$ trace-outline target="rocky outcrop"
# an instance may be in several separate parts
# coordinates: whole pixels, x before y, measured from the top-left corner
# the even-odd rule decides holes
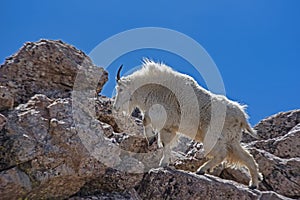
[[[259,135],[260,139],[266,140],[275,138],[279,138],[280,136],[284,136],[286,135],[300,123],[300,110],[295,110],[287,112],[282,112],[269,117],[265,119],[264,119],[255,126],[256,131],[257,129],[257,134]],[[243,138],[243,142],[247,142],[248,143],[252,141],[256,141],[257,139],[245,134]]]
[[[80,72],[93,71],[91,72],[98,75],[97,85],[93,89],[99,93],[103,85],[107,80],[107,72],[102,69],[95,66],[94,65],[88,56],[87,56],[81,51],[60,41],[42,40],[35,43],[29,42],[24,45],[16,54],[6,59],[5,63],[0,68],[0,85],[5,87],[4,89],[0,88],[0,94],[3,94],[3,90],[7,91],[8,90],[13,97],[15,106],[21,103],[25,103],[35,94],[44,94],[50,98],[61,98],[70,97],[70,93],[73,89],[75,80]],[[10,105],[11,101],[7,101],[7,108]],[[2,104],[1,103],[0,109],[1,111]]]
[[[141,199],[221,199],[219,200],[228,199],[285,199],[285,197],[272,192],[262,192],[249,190],[247,187],[237,184],[231,181],[221,180],[213,176],[208,175],[204,177],[199,177],[193,173],[189,173],[182,171],[166,169],[158,169],[150,171],[144,178],[143,181],[137,188],[139,194]]]
[[[211,175],[197,175],[193,172],[205,161],[202,144],[194,142],[187,138],[181,137],[178,146],[173,149],[173,163],[170,167],[158,168],[161,153],[156,140],[150,147],[142,134],[143,130],[140,113],[136,110],[131,118],[114,113],[112,109],[113,99],[98,95],[107,79],[107,72],[100,67],[96,67],[84,53],[60,41],[42,40],[34,43],[28,43],[2,65],[0,69],[0,191],[1,199],[107,199],[269,199],[278,199],[299,198],[299,162],[299,115],[300,111],[293,111],[276,115],[260,122],[256,127],[262,140],[255,140],[246,136],[242,139],[259,164],[264,180],[260,185],[260,190],[249,190],[247,186],[249,179],[246,169],[235,169],[222,166],[217,167]]]

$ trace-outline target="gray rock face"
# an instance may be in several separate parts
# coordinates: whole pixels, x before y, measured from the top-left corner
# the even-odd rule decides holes
[[[261,139],[266,140],[280,137],[285,135],[294,128],[300,123],[300,110],[294,110],[292,111],[286,112],[282,112],[269,117],[261,121],[254,127],[257,131],[257,133]],[[245,134],[243,137],[243,142],[249,142],[254,141],[257,139],[250,137],[251,136]]]
[[[142,182],[137,189],[137,190],[140,195],[141,199],[221,199],[219,200],[228,199],[265,199],[269,198],[276,199],[284,199],[284,197],[275,193],[267,192],[262,192],[250,190],[246,187],[235,183],[231,181],[221,180],[213,176],[208,175],[204,177],[199,177],[193,173],[189,173],[182,171],[173,170],[167,169],[158,169],[150,171],[144,178]]]
[[[0,85],[0,111],[6,110],[12,108],[14,104],[14,98],[10,91],[7,87],[3,86]]]
[[[25,103],[35,94],[44,94],[50,98],[59,98],[70,97],[70,93],[73,89],[75,80],[77,77],[79,71],[84,69],[84,71],[91,70],[98,75],[99,79],[98,83],[93,89],[99,93],[103,85],[108,79],[107,73],[101,68],[95,67],[89,57],[88,57],[81,51],[60,41],[42,40],[38,42],[28,42],[14,55],[8,58],[0,68],[0,85],[6,87],[14,98],[14,103],[17,105],[21,103]],[[0,88],[0,94],[2,89]],[[0,97],[0,102],[2,101]]]
[[[6,137],[6,141],[1,141],[1,159],[5,161],[1,164],[2,179],[6,184],[0,188],[0,193],[7,196],[7,199],[25,196],[29,198],[66,198],[76,193],[83,194],[88,194],[103,189],[104,191],[125,190],[128,188],[133,188],[142,178],[143,174],[131,174],[113,169],[104,164],[117,165],[119,160],[117,152],[113,152],[113,148],[106,152],[105,164],[84,144],[83,139],[90,139],[89,136],[96,132],[100,135],[104,135],[104,131],[100,123],[86,126],[84,133],[77,129],[72,118],[72,110],[70,98],[52,100],[41,94],[33,96],[26,104],[21,104],[8,114],[8,123],[4,131],[4,137]],[[92,137],[92,143],[101,146],[95,150],[99,150],[103,154],[108,148],[110,143],[104,141],[102,137]],[[17,188],[22,188],[19,195],[13,191]],[[88,138],[84,138],[79,134],[87,134]]]
[[[0,193],[1,199],[109,199],[277,199],[300,198],[299,188],[300,182],[299,134],[300,130],[299,110],[276,115],[262,121],[256,127],[261,138],[260,140],[244,137],[245,144],[257,161],[264,178],[259,190],[248,190],[247,185],[249,178],[246,169],[235,169],[222,166],[217,167],[211,175],[196,175],[192,173],[205,161],[202,145],[185,138],[180,138],[179,145],[173,149],[173,162],[171,168],[157,168],[162,153],[155,141],[150,147],[144,137],[140,113],[136,110],[132,118],[116,114],[112,110],[113,99],[97,95],[107,80],[107,73],[101,68],[96,69],[90,59],[82,52],[60,41],[43,40],[35,43],[28,43],[0,67]],[[98,76],[94,79],[95,71]]]

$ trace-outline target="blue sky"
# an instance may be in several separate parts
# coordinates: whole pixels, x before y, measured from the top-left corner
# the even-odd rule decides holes
[[[3,63],[5,58],[16,52],[26,41],[36,41],[41,38],[54,39],[60,39],[75,46],[88,54],[99,43],[116,34],[129,29],[144,27],[162,27],[182,32],[195,40],[204,47],[216,64],[222,76],[226,90],[226,94],[229,98],[248,105],[248,112],[251,118],[250,122],[255,125],[259,120],[277,112],[300,108],[299,78],[300,72],[300,0],[260,0],[196,1],[177,1],[155,0],[149,1],[127,0],[116,0],[104,1],[98,0],[80,1],[76,0],[22,1],[8,0],[0,2],[0,20],[1,24],[0,41],[0,62]],[[140,64],[143,57],[148,57],[158,61],[163,61],[179,71],[192,75],[201,85],[206,86],[200,75],[195,73],[192,66],[185,60],[169,52],[152,49],[145,49],[120,56],[107,70],[113,75],[104,90],[105,95],[111,96],[114,83],[114,73],[119,64],[124,63],[124,72]]]

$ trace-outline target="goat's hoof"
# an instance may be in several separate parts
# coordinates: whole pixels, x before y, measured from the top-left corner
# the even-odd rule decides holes
[[[156,137],[155,136],[151,136],[153,137],[148,138],[148,146],[152,146],[152,144],[156,141]]]
[[[204,171],[200,170],[195,173],[199,175],[204,175],[206,173]]]
[[[257,189],[257,186],[255,185],[250,185],[249,188],[250,189],[252,190]]]

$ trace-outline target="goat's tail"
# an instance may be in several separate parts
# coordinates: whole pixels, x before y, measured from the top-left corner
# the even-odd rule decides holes
[[[247,133],[251,135],[253,137],[257,139],[259,139],[259,136],[257,135],[257,131],[253,129],[247,121],[246,119],[242,126],[243,130]]]

